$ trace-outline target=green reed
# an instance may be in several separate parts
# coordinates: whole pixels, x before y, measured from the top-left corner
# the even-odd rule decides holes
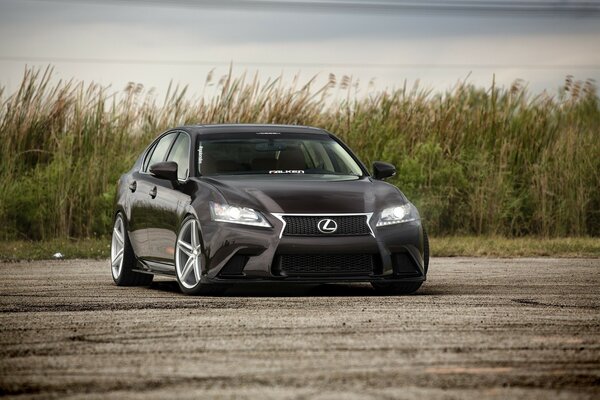
[[[193,123],[276,123],[314,125],[330,130],[347,142],[367,164],[380,159],[397,165],[398,175],[391,180],[418,206],[432,234],[482,234],[512,236],[537,235],[550,237],[600,235],[600,107],[594,83],[576,81],[568,76],[558,96],[531,95],[519,80],[508,88],[481,88],[462,82],[446,93],[435,93],[415,87],[356,96],[352,78],[330,76],[328,84],[318,87],[314,81],[285,83],[279,78],[262,82],[256,77],[226,75],[215,82],[210,74],[200,97],[189,95],[187,87],[171,86],[165,97],[161,99],[133,83],[119,93],[95,84],[54,80],[51,69],[26,69],[20,88],[11,94],[0,88],[0,239],[86,238],[110,233],[111,213],[116,181],[150,140],[168,127]]]

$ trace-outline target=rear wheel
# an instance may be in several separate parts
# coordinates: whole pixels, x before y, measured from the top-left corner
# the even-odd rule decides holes
[[[190,216],[184,220],[178,235],[176,245],[175,260],[177,280],[182,292],[188,294],[219,294],[223,292],[223,288],[217,285],[201,283],[202,267],[205,258],[202,252],[202,248],[201,235],[198,222],[195,218]]]
[[[115,219],[112,236],[111,245],[111,271],[114,282],[119,286],[149,286],[153,279],[153,275],[141,273],[132,270],[136,267],[137,261],[135,255],[128,237],[124,219],[122,213],[118,213]]]

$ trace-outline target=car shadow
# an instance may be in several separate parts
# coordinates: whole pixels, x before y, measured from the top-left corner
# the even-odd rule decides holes
[[[395,294],[388,294],[375,291],[371,285],[367,283],[337,284],[297,284],[275,283],[259,283],[261,284],[238,285],[227,288],[223,293],[216,296],[212,295],[210,297],[375,297],[379,296],[382,297],[399,296]],[[160,281],[155,281],[151,284],[150,289],[184,295],[182,294],[176,281],[162,280]],[[440,291],[425,284],[420,290],[409,296],[428,296],[446,294],[445,291]]]

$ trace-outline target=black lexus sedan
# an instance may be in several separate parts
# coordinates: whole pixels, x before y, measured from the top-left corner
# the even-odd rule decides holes
[[[374,162],[372,174],[340,139],[323,129],[301,126],[263,125],[234,125],[181,126],[162,133],[140,156],[131,169],[120,178],[116,197],[111,248],[111,268],[114,281],[120,286],[149,285],[156,273],[176,278],[182,291],[187,294],[216,293],[231,285],[271,282],[303,283],[370,282],[375,289],[388,293],[407,294],[415,292],[426,279],[429,257],[428,240],[417,209],[398,188],[382,180],[395,175],[395,167],[383,162]]]

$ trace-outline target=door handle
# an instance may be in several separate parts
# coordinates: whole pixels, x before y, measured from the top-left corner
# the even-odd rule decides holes
[[[138,182],[134,181],[129,184],[129,188],[131,192],[135,192],[137,188],[137,183]]]
[[[151,197],[152,198],[154,199],[157,195],[157,187],[155,186],[149,193]]]

